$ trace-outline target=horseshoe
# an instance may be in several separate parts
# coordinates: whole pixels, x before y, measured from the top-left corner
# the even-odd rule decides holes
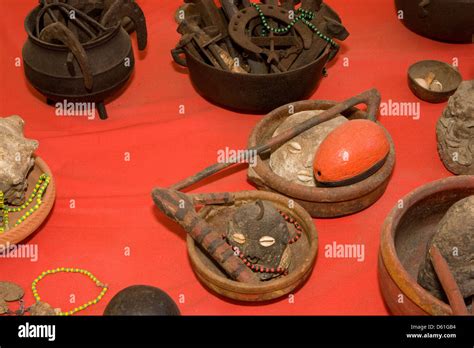
[[[254,7],[250,7],[241,10],[240,12],[233,16],[229,24],[229,34],[234,42],[246,50],[258,54],[263,54],[267,51],[253,42],[251,37],[246,35],[246,28],[250,21],[260,16]],[[269,5],[260,4],[259,6],[263,14],[268,18],[272,18],[282,22],[288,25],[292,22],[289,11],[280,7]],[[313,37],[313,32],[304,24],[299,22],[294,25],[294,28],[301,37],[303,41],[304,48],[308,50],[311,46]],[[281,37],[283,41],[284,36],[274,36],[274,41],[275,45],[278,45],[278,40]]]
[[[131,19],[135,26],[137,34],[138,46],[141,51],[146,49],[147,43],[147,39],[148,35],[147,31],[146,20],[144,14],[142,10],[137,3],[131,0],[116,0],[111,6],[108,10],[103,16],[101,20],[101,24],[105,26],[113,25],[119,22],[122,23],[123,18],[127,17]]]

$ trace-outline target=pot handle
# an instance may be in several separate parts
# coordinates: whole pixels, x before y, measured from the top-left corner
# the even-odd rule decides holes
[[[176,49],[171,50],[171,54],[173,58],[174,61],[179,65],[183,67],[187,67],[187,65],[186,58],[183,58],[182,55],[186,53],[185,52],[183,48],[179,47],[175,48]]]
[[[52,43],[56,40],[61,42],[68,47],[73,56],[75,57],[81,69],[84,79],[84,84],[87,90],[92,90],[93,86],[93,77],[88,57],[82,45],[70,29],[60,22],[55,22],[45,27],[41,32],[39,36],[40,40]],[[72,76],[73,74],[72,58],[68,57],[68,67]]]
[[[428,10],[426,7],[430,5],[431,1],[432,0],[421,0],[418,5],[419,7],[419,12],[418,10],[419,17],[424,18],[428,16],[429,15],[429,11]]]
[[[361,103],[367,105],[367,109],[366,111],[367,115],[367,119],[374,122],[377,122],[377,116],[381,102],[381,96],[377,89],[371,89],[365,96]]]
[[[140,7],[135,1],[129,0],[116,0],[114,2],[103,16],[101,20],[101,24],[105,26],[109,26],[121,21],[125,18],[129,17],[134,24],[137,34],[138,48],[142,51],[146,49],[148,36],[146,21],[146,19],[143,11]]]

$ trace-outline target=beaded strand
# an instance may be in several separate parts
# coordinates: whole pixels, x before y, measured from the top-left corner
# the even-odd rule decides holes
[[[298,15],[285,27],[279,28],[275,28],[270,26],[266,17],[258,4],[252,3],[251,5],[255,8],[258,13],[262,23],[264,27],[268,32],[272,32],[276,34],[285,34],[289,32],[293,26],[297,24],[300,21],[305,24],[322,39],[328,42],[332,47],[338,47],[337,43],[331,38],[322,33],[311,21],[315,17],[315,13],[311,11],[299,8],[297,11]]]
[[[35,279],[32,284],[32,291],[36,302],[40,302],[41,298],[39,295],[37,288],[38,283],[47,276],[59,273],[71,273],[82,274],[90,278],[96,285],[102,289],[99,295],[94,299],[70,311],[66,312],[61,312],[57,315],[62,316],[71,316],[77,313],[86,309],[91,306],[96,304],[100,302],[105,295],[108,290],[108,285],[104,284],[97,279],[92,273],[88,271],[83,269],[73,268],[66,268],[62,267],[51,270],[48,270],[44,272]]]
[[[0,233],[3,233],[7,228],[8,230],[8,214],[9,213],[5,212],[5,203],[4,194],[1,190],[0,193],[0,210],[2,213],[2,218],[0,226]]]
[[[39,179],[30,197],[26,200],[24,204],[18,207],[8,207],[5,203],[4,193],[0,191],[0,209],[2,212],[2,222],[0,226],[0,233],[2,233],[9,229],[9,213],[17,213],[22,211],[28,208],[33,202],[36,197],[36,204],[31,208],[22,216],[19,218],[15,224],[15,228],[22,223],[36,211],[39,209],[43,202],[43,195],[50,183],[51,178],[46,174],[42,174]]]
[[[293,224],[296,230],[296,236],[291,239],[287,242],[290,244],[296,243],[301,237],[302,235],[302,228],[296,220],[292,217],[281,211],[279,211],[280,215],[284,218],[287,223],[289,223]]]
[[[270,273],[286,275],[288,274],[288,270],[281,267],[273,268],[264,267],[260,265],[249,262],[244,254],[240,251],[238,247],[232,247],[232,248],[236,254],[246,265],[250,269],[255,272],[266,273]]]

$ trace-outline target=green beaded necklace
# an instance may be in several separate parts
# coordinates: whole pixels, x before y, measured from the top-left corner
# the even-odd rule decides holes
[[[311,11],[300,8],[296,11],[298,15],[292,20],[290,24],[285,27],[279,28],[275,28],[270,26],[266,17],[263,13],[259,5],[255,3],[250,4],[256,9],[260,17],[262,23],[265,29],[276,34],[285,34],[289,32],[294,25],[300,21],[307,25],[310,29],[314,31],[318,36],[329,43],[332,47],[338,47],[337,43],[331,38],[323,34],[311,21],[315,17],[315,13]]]
[[[42,303],[41,298],[38,292],[37,287],[40,281],[49,275],[53,275],[59,273],[73,273],[82,274],[86,276],[92,280],[98,287],[102,289],[99,295],[95,299],[88,302],[67,312],[60,312],[56,315],[63,316],[71,316],[79,312],[84,310],[93,305],[99,303],[108,291],[109,286],[101,282],[90,272],[86,270],[77,268],[66,268],[62,267],[57,269],[48,270],[39,275],[32,283],[32,292],[37,304]]]
[[[14,226],[15,228],[22,223],[36,211],[39,209],[43,202],[42,200],[44,193],[48,186],[50,182],[51,178],[46,174],[42,174],[39,179],[32,193],[29,197],[24,204],[18,207],[9,207],[5,204],[4,197],[4,193],[0,190],[0,209],[2,213],[2,222],[0,226],[0,233],[3,233],[9,229],[9,213],[17,213],[22,211],[28,208],[32,204],[34,199],[36,198],[36,204],[31,208],[22,216],[18,219]]]

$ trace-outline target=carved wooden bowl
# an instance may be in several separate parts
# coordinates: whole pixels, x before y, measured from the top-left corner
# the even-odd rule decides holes
[[[41,175],[46,174],[50,176],[51,180],[44,194],[42,203],[39,209],[18,226],[12,228],[4,233],[0,233],[0,249],[20,243],[36,231],[47,218],[54,204],[56,193],[55,182],[50,169],[44,161],[40,157],[36,157],[34,166],[28,177],[28,189],[26,197],[30,196]],[[10,213],[9,216],[10,225],[13,226],[18,219],[23,215],[25,211],[17,213]]]
[[[230,299],[250,302],[267,301],[287,295],[302,285],[307,279],[311,273],[316,259],[318,248],[318,236],[313,221],[307,212],[297,204],[290,208],[291,204],[287,198],[273,193],[258,191],[246,191],[234,193],[235,205],[224,205],[208,206],[201,210],[200,214],[208,222],[222,231],[226,230],[227,223],[232,213],[240,205],[260,199],[273,203],[277,209],[294,218],[300,225],[304,232],[301,238],[295,243],[290,245],[292,255],[292,259],[288,275],[267,281],[258,285],[242,283],[229,279],[213,261],[197,246],[192,238],[188,236],[187,241],[188,252],[192,266],[199,280],[208,288],[218,294]],[[291,230],[295,227],[291,224],[287,224]]]
[[[417,97],[425,101],[433,103],[439,103],[447,101],[451,95],[453,95],[462,81],[462,77],[458,71],[452,66],[444,62],[432,60],[423,60],[411,65],[408,71],[408,83],[411,90]],[[429,72],[435,73],[435,77],[443,86],[443,90],[438,92],[425,88],[414,80],[418,78],[425,78]]]
[[[367,208],[380,198],[385,191],[394,168],[395,162],[395,149],[390,134],[386,132],[391,148],[387,159],[383,166],[371,176],[357,183],[347,186],[327,188],[317,187],[310,187],[294,183],[274,173],[270,166],[270,154],[258,156],[256,167],[250,167],[248,172],[249,180],[255,184],[259,189],[279,193],[291,198],[301,205],[314,217],[331,218],[351,214]],[[262,143],[271,138],[275,131],[286,118],[290,116],[289,107],[294,108],[294,113],[309,110],[326,110],[337,104],[331,101],[307,100],[283,106],[273,111],[261,120],[253,130],[248,141],[249,148]],[[341,114],[349,119],[367,119],[367,113],[356,108],[351,108]]]
[[[420,265],[426,254],[428,242],[435,232],[440,221],[451,206],[458,201],[466,197],[474,194],[474,176],[458,176],[439,180],[420,187],[403,198],[403,207],[396,206],[387,217],[382,228],[381,245],[378,268],[381,291],[387,305],[392,313],[396,315],[451,315],[452,311],[449,305],[439,300],[418,284],[416,279]]]

